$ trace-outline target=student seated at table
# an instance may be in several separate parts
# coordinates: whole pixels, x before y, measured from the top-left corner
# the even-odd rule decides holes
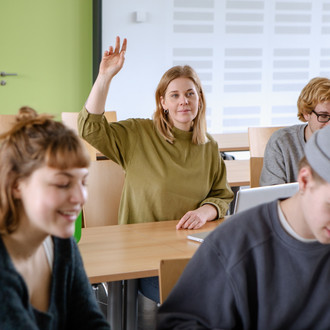
[[[270,329],[328,329],[330,324],[330,311],[329,307],[330,291],[330,126],[316,132],[307,142],[305,149],[305,157],[301,161],[298,175],[299,191],[291,198],[278,200],[255,207],[231,217],[212,232],[201,245],[187,266],[177,284],[159,310],[157,329]]]
[[[87,193],[85,184],[90,160],[77,135],[62,124],[53,120],[48,115],[38,115],[32,108],[22,107],[19,112],[17,119],[10,130],[0,136],[0,267],[0,330],[27,329],[106,329],[110,328],[99,308],[84,270],[82,261],[73,236],[75,222],[86,199]]]
[[[306,124],[295,125],[282,128],[273,133],[269,140],[265,150],[264,157],[263,167],[260,178],[260,186],[297,182],[298,166],[299,161],[302,157],[305,144],[314,132],[329,124],[330,116],[330,79],[318,77],[310,80],[301,92],[297,102],[298,112],[297,116],[302,122],[306,122]]]
[[[197,229],[202,227],[206,222],[221,218],[226,214],[229,204],[233,198],[233,193],[228,184],[225,165],[219,154],[217,142],[206,132],[206,120],[205,116],[206,106],[204,95],[200,80],[194,70],[188,66],[176,66],[165,72],[159,83],[155,95],[157,108],[152,119],[130,119],[118,122],[108,123],[104,115],[105,104],[110,84],[115,75],[120,71],[124,63],[127,42],[125,38],[121,47],[117,36],[115,48],[111,47],[104,53],[97,78],[85,105],[78,117],[78,129],[82,137],[106,156],[123,167],[126,175],[119,211],[119,224],[172,220],[179,219],[176,229]],[[123,97],[129,97],[130,91],[123,85]],[[158,297],[151,298],[159,302],[158,283],[155,290]]]

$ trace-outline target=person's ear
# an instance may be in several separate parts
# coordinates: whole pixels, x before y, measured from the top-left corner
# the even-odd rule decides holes
[[[308,166],[305,166],[301,168],[298,174],[299,191],[302,193],[314,182],[311,170]]]
[[[18,182],[17,182],[13,185],[12,190],[12,192],[14,199],[20,199],[21,197],[21,193],[20,186]]]
[[[303,112],[303,116],[306,122],[308,122],[310,119],[312,114],[311,113]]]
[[[164,98],[163,96],[160,96],[160,102],[164,110],[168,110],[167,109]]]

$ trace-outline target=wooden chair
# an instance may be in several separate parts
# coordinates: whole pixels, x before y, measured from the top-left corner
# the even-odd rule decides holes
[[[248,151],[249,149],[248,134],[249,133],[246,132],[242,133],[228,133],[212,134],[212,136],[217,142],[219,147],[219,151],[222,152],[229,152],[244,151]]]
[[[62,122],[66,125],[74,130],[78,133],[77,124],[78,112],[62,112],[61,115]],[[87,142],[83,140],[85,146],[87,150],[90,155],[92,160],[96,160],[97,158],[97,150]],[[107,118],[108,122],[113,122],[117,121],[117,116],[116,111],[106,111],[105,114],[106,119]]]
[[[263,164],[264,153],[266,145],[271,135],[277,130],[282,127],[249,127],[248,130],[249,143],[250,155],[250,187],[259,187],[259,181]]]
[[[16,115],[11,115],[1,114],[0,117],[0,134],[4,133],[10,129],[12,125],[15,121],[16,117]]]
[[[110,160],[104,160],[100,161],[92,161],[89,171],[89,175],[87,181],[88,197],[87,201],[83,207],[84,226],[87,227],[114,225],[118,224],[118,212],[125,176],[122,167]]]
[[[119,165],[110,160],[95,161],[97,160],[91,162],[88,179],[87,178],[88,197],[87,201],[83,207],[83,227],[89,227],[115,225],[118,224],[118,215],[119,207],[124,181],[124,171]],[[105,315],[108,313],[108,290],[115,290],[122,285],[121,281],[119,282],[112,282],[108,288],[108,283],[103,282],[92,285],[98,304]]]
[[[174,286],[178,280],[190,259],[191,258],[181,258],[179,259],[164,259],[160,261],[159,272],[159,281],[160,299],[160,303],[163,303],[168,296]]]

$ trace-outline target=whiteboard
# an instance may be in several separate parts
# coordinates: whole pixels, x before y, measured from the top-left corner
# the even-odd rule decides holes
[[[134,117],[151,118],[155,108],[154,93],[162,74],[173,65],[182,64],[190,64],[200,76],[206,94],[208,131],[213,133],[246,131],[248,126],[278,126],[298,124],[296,102],[302,88],[315,76],[330,76],[330,0],[256,0],[252,1],[214,0],[102,0],[102,52],[114,44],[116,35],[128,38],[128,46],[125,63],[121,72],[113,79],[106,105],[106,110],[116,110],[119,120]]]

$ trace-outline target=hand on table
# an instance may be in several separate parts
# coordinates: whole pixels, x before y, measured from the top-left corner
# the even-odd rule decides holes
[[[197,209],[192,211],[187,212],[180,220],[176,226],[176,229],[198,229],[202,227],[207,221],[214,220],[217,216],[217,210],[213,205],[209,204],[204,204],[204,205]]]

